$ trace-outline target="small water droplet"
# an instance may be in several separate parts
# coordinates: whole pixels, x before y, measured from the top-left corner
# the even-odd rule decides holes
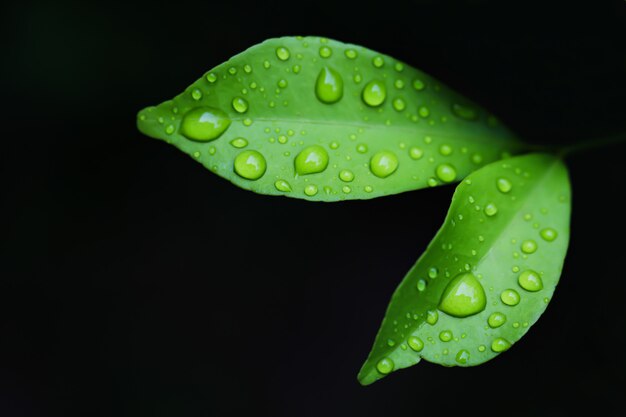
[[[323,103],[330,104],[337,102],[343,97],[344,85],[341,75],[336,71],[328,67],[323,67],[318,75],[315,86],[315,93],[317,98]]]
[[[455,317],[467,317],[483,311],[486,305],[486,297],[484,289],[476,277],[470,273],[463,273],[452,279],[443,292],[439,306],[439,309],[448,314]]]
[[[488,319],[488,323],[489,327],[493,328],[497,328],[501,326],[505,323],[507,319],[505,315],[504,314],[499,312],[495,312],[490,315]]]
[[[433,279],[437,278],[439,272],[437,268],[435,267],[431,267],[430,269],[429,267],[428,274],[429,278]]]
[[[253,150],[249,150],[241,153],[235,158],[234,169],[237,174],[243,178],[251,180],[256,180],[262,177],[266,170],[266,161],[262,154]]]
[[[406,104],[404,100],[401,98],[397,98],[393,100],[393,106],[396,111],[402,111],[406,108]]]
[[[438,185],[438,183],[436,179],[431,177],[427,180],[427,184],[431,187],[434,187]]]
[[[295,74],[299,74],[301,70],[301,66],[297,64],[293,66],[292,69]]]
[[[386,97],[386,88],[384,82],[377,80],[372,80],[363,88],[362,95],[362,99],[368,106],[372,107],[376,107],[381,105],[385,101]]]
[[[418,160],[422,158],[424,153],[423,154],[423,150],[417,147],[411,147],[409,151],[409,156],[414,160]]]
[[[453,149],[450,145],[444,144],[442,144],[439,149],[439,153],[444,156],[452,155]]]
[[[248,103],[244,98],[240,97],[235,97],[232,101],[232,105],[233,109],[239,113],[245,113],[248,109]]]
[[[373,187],[372,187],[368,185],[369,186],[365,186],[364,189],[366,192],[371,193],[373,191]]]
[[[243,68],[245,73],[250,74],[252,72],[252,68],[249,64],[245,64]]]
[[[281,61],[285,61],[289,59],[290,57],[290,53],[288,49],[284,47],[280,47],[276,49],[276,55]]]
[[[319,55],[323,58],[329,58],[332,54],[332,49],[326,46],[323,46],[319,48]]]
[[[398,167],[399,163],[396,155],[389,151],[380,151],[373,156],[370,161],[370,169],[374,175],[380,178],[385,178],[394,173]]]
[[[396,342],[392,339],[388,339],[387,341],[387,345],[390,347],[391,347],[395,346]]]
[[[435,310],[429,310],[427,313],[426,322],[431,325],[433,325],[437,323],[439,316],[437,311]]]
[[[277,86],[280,88],[286,88],[288,85],[288,81],[284,79],[280,79],[277,83]]]
[[[189,111],[184,116],[180,128],[181,133],[189,139],[197,141],[210,141],[216,139],[222,135],[229,126],[231,122],[227,115],[222,111],[218,109],[210,107],[199,107]]]
[[[426,289],[427,283],[424,279],[419,279],[417,283],[417,287],[418,291],[422,292],[423,291]]]
[[[496,182],[497,187],[499,191],[503,193],[507,193],[511,191],[512,187],[511,183],[508,179],[504,178],[498,178]]]
[[[457,116],[463,119],[468,120],[476,120],[478,117],[478,111],[473,107],[468,105],[454,104],[452,106],[452,112]]]
[[[492,351],[499,353],[503,352],[507,350],[511,347],[511,343],[505,339],[503,338],[497,338],[493,340],[491,347]]]
[[[248,145],[248,141],[244,138],[240,137],[232,140],[230,142],[231,145],[236,148],[243,148],[247,146]]]
[[[425,118],[429,116],[430,112],[427,106],[421,106],[418,110],[418,114],[423,118]]]
[[[485,206],[484,211],[484,212],[487,216],[491,217],[497,214],[498,210],[494,203],[489,203]]]
[[[543,287],[543,283],[541,278],[539,274],[532,270],[526,270],[519,275],[518,280],[519,285],[524,289],[531,292],[535,292],[540,291]]]
[[[317,173],[324,171],[328,165],[329,159],[327,151],[322,147],[318,145],[313,145],[302,150],[297,156],[295,160],[295,165],[296,173],[300,175],[305,175]]]
[[[206,77],[207,81],[212,84],[216,82],[218,78],[216,74],[214,73],[210,73],[206,75]]]
[[[439,179],[444,182],[447,183],[453,182],[456,178],[457,173],[455,168],[451,164],[444,163],[437,166],[436,170],[436,174]]]
[[[203,95],[202,94],[201,90],[197,88],[196,88],[192,90],[191,95],[193,99],[193,100],[197,101],[201,99]]]
[[[353,59],[357,58],[358,54],[357,53],[354,49],[346,49],[344,53],[347,58],[349,59]]]
[[[540,235],[542,239],[548,242],[551,242],[555,240],[558,236],[558,234],[556,230],[552,228],[545,228],[540,231]]]
[[[292,190],[290,185],[287,181],[280,179],[274,183],[275,188],[279,191],[284,192],[291,192]]]
[[[317,194],[318,192],[318,187],[315,185],[307,185],[304,190],[304,193],[308,196],[313,196]]]
[[[342,170],[341,172],[340,170],[339,177],[340,179],[345,182],[350,182],[354,180],[354,175],[352,171],[348,170]]]
[[[522,242],[521,247],[522,252],[526,254],[531,254],[535,252],[536,252],[537,248],[538,248],[537,243],[533,240],[526,240]]]
[[[267,60],[266,59],[263,63],[263,67],[266,69],[269,69],[271,67],[271,63]]]
[[[289,141],[288,140],[287,136],[283,135],[279,135],[278,138],[278,142],[281,144],[285,144]]]
[[[470,357],[470,353],[467,350],[463,349],[458,352],[455,359],[456,359],[456,362],[460,364],[467,364],[467,361],[468,363]]]
[[[447,330],[446,330],[439,332],[439,339],[444,342],[448,342],[451,340],[452,340],[453,335],[451,331]]]
[[[373,58],[372,63],[376,68],[381,68],[384,64],[384,60],[381,56],[377,56]]]
[[[377,362],[376,367],[378,371],[379,372],[384,375],[386,375],[392,372],[394,368],[394,362],[389,358],[383,358]]]
[[[422,91],[425,87],[425,86],[424,82],[418,79],[415,79],[412,84],[414,89],[418,91]]]
[[[368,150],[368,148],[366,144],[358,144],[356,148],[357,152],[362,153],[366,153]]]
[[[500,298],[503,303],[509,306],[514,306],[520,303],[521,298],[519,294],[516,290],[512,289],[508,289],[501,292]]]
[[[418,352],[422,351],[424,347],[424,344],[422,340],[418,337],[414,336],[410,336],[407,342],[409,346],[413,351]]]
[[[174,133],[175,129],[174,125],[170,124],[166,126],[165,130],[166,134],[170,135],[170,134]]]
[[[483,157],[482,155],[478,153],[474,153],[471,157],[472,162],[475,164],[481,164],[483,161]]]

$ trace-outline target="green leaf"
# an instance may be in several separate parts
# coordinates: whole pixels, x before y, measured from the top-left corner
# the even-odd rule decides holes
[[[370,198],[457,181],[484,164],[500,159],[505,154],[518,152],[523,147],[495,117],[431,77],[390,57],[361,47],[322,38],[285,37],[266,41],[251,48],[209,71],[179,95],[155,107],[148,107],[138,113],[138,128],[147,135],[170,143],[191,156],[210,170],[243,188],[259,193],[325,201]]]
[[[360,383],[367,385],[383,377],[391,371],[411,366],[423,359],[447,366],[474,366],[490,360],[519,340],[537,320],[549,303],[559,279],[569,240],[570,187],[566,166],[557,157],[541,154],[531,154],[493,163],[472,174],[457,187],[444,224],[426,251],[408,273],[394,293],[370,354],[358,376]]]

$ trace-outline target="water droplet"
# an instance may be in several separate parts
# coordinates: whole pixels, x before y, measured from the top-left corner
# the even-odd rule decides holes
[[[366,192],[371,193],[373,191],[373,187],[372,187],[368,185],[369,186],[365,186],[364,189]]]
[[[210,73],[206,75],[206,78],[209,83],[211,83],[211,84],[216,82],[218,78],[216,74],[214,73]]]
[[[342,181],[346,182],[350,182],[354,180],[354,175],[352,171],[348,170],[343,170],[339,173],[339,177]]]
[[[288,81],[284,79],[280,79],[277,83],[277,86],[280,88],[286,88],[288,85]]]
[[[404,81],[401,79],[397,79],[396,81],[395,79],[394,86],[398,89],[403,89],[405,85]]]
[[[374,175],[380,178],[385,178],[394,173],[398,167],[399,163],[397,158],[395,154],[389,151],[380,151],[373,156],[370,161],[370,169]]]
[[[503,193],[507,193],[511,191],[512,187],[511,183],[508,179],[504,178],[498,178],[496,182],[497,187],[499,191]]]
[[[488,325],[492,328],[497,328],[501,326],[505,323],[507,319],[505,315],[504,314],[499,312],[495,312],[490,315],[488,319]]]
[[[369,106],[374,107],[380,106],[384,102],[386,98],[386,88],[384,82],[378,80],[374,80],[366,84],[362,92],[362,98],[365,103]]]
[[[384,60],[381,56],[377,56],[373,58],[372,63],[376,68],[381,68],[384,64]]]
[[[336,71],[328,67],[323,67],[318,75],[315,87],[315,94],[320,101],[327,104],[335,103],[341,99],[343,95],[344,87],[343,80],[340,74]]]
[[[526,254],[531,254],[537,251],[537,243],[533,240],[526,240],[522,242],[521,247],[522,252]]]
[[[252,68],[249,64],[245,64],[243,68],[246,73],[248,74],[252,72]]]
[[[418,114],[422,117],[424,118],[428,117],[430,113],[429,109],[425,106],[421,106],[418,110]]]
[[[551,242],[555,240],[557,238],[558,234],[556,230],[552,228],[545,228],[540,231],[540,236],[546,241]]]
[[[394,368],[394,362],[389,358],[384,358],[380,360],[379,360],[376,366],[377,369],[381,374],[386,375],[392,372]]]
[[[493,352],[499,353],[503,352],[507,350],[511,347],[511,343],[505,339],[503,338],[496,338],[492,343],[491,348]]]
[[[410,336],[407,342],[409,346],[413,351],[418,352],[422,351],[424,347],[424,344],[422,340],[418,337],[414,336]]]
[[[319,55],[323,58],[329,58],[332,54],[332,49],[326,46],[323,46],[319,48]]]
[[[415,79],[412,84],[415,90],[420,91],[422,91],[425,87],[425,86],[424,82],[418,79]]]
[[[429,278],[433,279],[437,278],[439,270],[435,267],[431,267],[430,269],[429,267],[428,274]]]
[[[232,140],[230,142],[231,145],[236,148],[243,148],[247,146],[248,145],[248,141],[244,138],[239,137]]]
[[[242,123],[245,125],[243,126],[251,126],[252,122],[252,119],[248,118],[247,118],[245,119],[244,119]]]
[[[439,333],[439,339],[444,342],[448,342],[451,340],[452,340],[453,335],[451,331],[447,330],[445,330]]]
[[[471,158],[472,162],[476,164],[481,164],[483,161],[483,157],[481,154],[477,153],[476,153],[471,156]]]
[[[295,74],[299,74],[301,70],[301,66],[297,64],[293,66],[292,69]]]
[[[304,193],[308,196],[313,196],[317,194],[318,192],[318,187],[315,185],[307,185],[304,190]]]
[[[484,211],[484,212],[487,216],[491,217],[497,214],[498,209],[497,208],[493,203],[489,203],[485,206]]]
[[[436,174],[439,179],[444,182],[447,183],[453,182],[456,178],[457,173],[455,168],[451,164],[444,163],[437,166],[436,170]]]
[[[427,180],[427,184],[431,187],[434,187],[438,185],[438,183],[436,179],[431,177]]]
[[[418,291],[422,292],[423,291],[426,289],[427,283],[424,279],[419,279],[417,283],[417,287]]]
[[[346,49],[344,53],[347,58],[350,59],[354,59],[358,56],[357,52],[353,49]]]
[[[196,88],[192,90],[191,95],[194,100],[197,101],[201,99],[203,95],[202,94],[201,90],[197,88]]]
[[[402,111],[406,108],[406,104],[402,98],[397,98],[393,100],[393,106],[396,111]]]
[[[466,350],[462,349],[464,350],[461,350],[457,353],[456,358],[457,363],[462,364],[466,364],[468,361],[470,357],[470,353]]]
[[[284,47],[280,47],[276,49],[276,55],[281,61],[285,61],[289,59],[290,57],[290,53],[288,49]]]
[[[358,144],[356,150],[360,153],[366,153],[368,150],[368,148],[366,144]]]
[[[288,140],[287,136],[283,135],[279,135],[278,140],[279,143],[281,144],[285,144],[289,141]]]
[[[387,345],[390,347],[391,347],[395,346],[396,342],[392,339],[388,339],[387,341]]]
[[[458,104],[452,104],[452,112],[457,116],[463,119],[470,120],[476,120],[478,117],[478,113],[476,109],[471,106]]]
[[[362,81],[362,76],[359,74],[355,74],[353,77],[354,82],[358,84],[359,83]]]
[[[280,179],[274,183],[275,188],[279,191],[284,192],[291,192],[292,190],[290,185],[287,181]]]
[[[422,158],[423,156],[423,150],[417,147],[411,147],[409,151],[409,156],[414,160],[418,160]]]
[[[302,150],[297,156],[295,160],[295,165],[296,173],[300,175],[304,175],[318,173],[324,171],[328,165],[329,159],[327,151],[322,147],[318,145],[313,145]]]
[[[505,304],[509,306],[514,306],[518,304],[519,304],[521,298],[519,294],[516,290],[512,289],[503,290],[500,296],[501,300],[504,304]]]
[[[442,294],[441,301],[439,305],[439,309],[452,316],[461,318],[470,316],[481,312],[486,307],[486,297],[484,289],[476,277],[470,273],[463,273],[451,280]]]
[[[262,177],[266,170],[266,161],[262,154],[253,150],[249,150],[241,153],[235,158],[234,167],[236,173],[243,178],[251,180],[256,180]]]
[[[216,139],[224,133],[229,126],[231,122],[227,115],[222,111],[218,109],[210,107],[200,107],[191,110],[184,115],[180,128],[181,133],[189,139],[199,141],[208,141]]]
[[[237,73],[237,68],[233,67],[230,67],[228,70],[229,74],[234,75],[238,74]]]
[[[430,324],[431,325],[433,325],[437,323],[439,316],[437,311],[435,310],[429,310],[427,313],[426,322]]]
[[[444,156],[447,156],[453,153],[453,149],[450,145],[444,144],[442,145],[441,145],[439,149],[439,153]]]
[[[244,98],[240,97],[235,97],[232,101],[232,105],[233,109],[239,113],[245,113],[248,109],[248,103]]]
[[[539,274],[532,270],[526,270],[519,275],[518,280],[519,285],[524,289],[528,291],[533,292],[540,291],[543,287],[543,283],[541,278]]]
[[[263,63],[263,67],[266,69],[269,69],[271,67],[271,63],[267,60],[266,59]]]
[[[166,126],[165,130],[166,134],[170,134],[174,133],[175,129],[174,125],[170,124]]]

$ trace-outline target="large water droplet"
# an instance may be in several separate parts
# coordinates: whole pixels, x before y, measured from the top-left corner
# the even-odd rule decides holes
[[[456,178],[457,173],[455,168],[451,164],[444,163],[437,166],[436,170],[436,174],[439,179],[444,182],[447,183],[453,182]]]
[[[508,289],[503,291],[502,292],[500,296],[501,300],[504,304],[505,304],[509,306],[514,306],[520,303],[521,298],[518,292],[513,289]]]
[[[476,277],[470,273],[465,273],[459,275],[452,279],[444,291],[439,305],[439,309],[448,314],[455,317],[467,317],[483,311],[486,305],[486,297],[484,289]]]
[[[558,234],[556,230],[552,228],[545,228],[540,231],[540,236],[546,241],[551,242],[555,240],[557,238]]]
[[[497,187],[499,191],[503,193],[507,193],[511,191],[512,187],[511,183],[508,179],[504,178],[498,178],[496,182]]]
[[[467,364],[467,361],[468,363],[470,357],[470,353],[467,350],[463,349],[458,352],[455,359],[456,359],[456,362],[460,364]]]
[[[380,151],[373,156],[370,161],[370,168],[373,174],[380,178],[385,178],[394,173],[398,167],[399,163],[396,155],[389,151]]]
[[[507,350],[511,347],[511,343],[505,339],[503,338],[497,338],[493,340],[491,347],[492,351],[493,351],[497,353],[503,352]]]
[[[362,98],[365,103],[369,106],[374,107],[380,106],[384,102],[386,98],[386,88],[384,82],[378,80],[374,80],[366,84],[362,92]]]
[[[224,133],[229,126],[231,122],[227,115],[222,111],[218,109],[210,107],[200,107],[191,110],[184,115],[180,129],[182,134],[189,139],[199,141],[210,141],[216,139]]]
[[[341,75],[336,71],[328,67],[321,68],[321,70],[317,78],[315,89],[315,94],[320,101],[327,104],[335,103],[341,99],[343,95],[344,85]]]
[[[236,173],[243,178],[251,180],[256,180],[262,177],[266,170],[266,161],[262,154],[253,150],[249,150],[241,153],[235,158],[234,167]]]
[[[300,175],[304,175],[318,173],[324,171],[328,165],[329,159],[327,151],[322,147],[318,145],[313,145],[302,150],[297,156],[295,160],[295,165],[296,173]]]
[[[478,113],[476,109],[470,106],[466,105],[457,104],[453,104],[452,108],[452,112],[457,116],[463,119],[470,120],[476,120],[478,117]]]
[[[518,280],[519,285],[524,289],[528,291],[533,292],[540,291],[543,287],[543,283],[541,278],[539,274],[532,270],[526,270],[519,275]]]
[[[497,312],[495,312],[490,315],[488,319],[488,325],[492,328],[497,328],[503,325],[506,321],[506,317],[503,313]]]
[[[415,336],[412,336],[408,338],[408,342],[407,342],[410,348],[415,351],[418,352],[422,351],[424,347],[424,343],[423,342],[420,338]]]
[[[394,368],[394,362],[389,358],[384,358],[380,360],[377,362],[376,367],[378,371],[379,372],[384,375],[388,374],[392,372]]]
[[[233,109],[239,113],[245,113],[248,109],[248,103],[244,98],[240,97],[235,97],[232,101],[232,105]]]

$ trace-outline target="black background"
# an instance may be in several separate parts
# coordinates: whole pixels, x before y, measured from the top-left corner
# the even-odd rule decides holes
[[[402,194],[382,199],[328,204],[257,195],[236,188],[167,145],[143,136],[134,128],[136,111],[176,95],[205,71],[266,38],[285,35],[321,35],[383,51],[429,73],[488,108],[529,142],[564,145],[623,132],[626,127],[626,4],[622,1],[589,1],[584,4],[487,1],[425,1],[343,5],[337,1],[181,2],[147,2],[122,5],[73,1],[4,3],[1,17],[3,114],[2,131],[2,277],[0,283],[0,416],[335,416],[448,415],[566,416],[590,406],[599,416],[623,415],[626,380],[624,229],[624,145],[569,157],[574,196],[571,242],[562,280],[545,315],[509,352],[477,368],[445,368],[424,362],[365,388],[356,383],[356,373],[367,355],[391,293],[441,225],[453,190],[451,186]]]

